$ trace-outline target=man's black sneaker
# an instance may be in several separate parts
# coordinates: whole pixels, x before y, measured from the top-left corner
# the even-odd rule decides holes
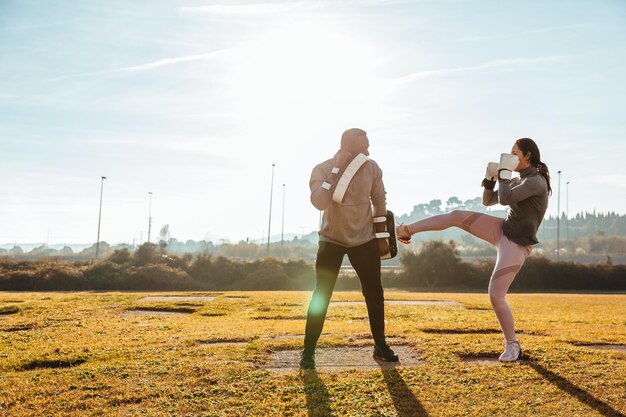
[[[394,352],[387,344],[383,346],[375,346],[374,351],[373,358],[379,360],[389,362],[399,362],[399,357]]]
[[[315,369],[315,364],[314,353],[310,353],[302,351],[301,355],[300,364],[300,368],[303,369]]]

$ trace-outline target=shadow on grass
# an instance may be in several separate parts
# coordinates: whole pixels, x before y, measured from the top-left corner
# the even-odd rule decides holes
[[[403,378],[395,368],[389,369],[382,368],[381,370],[390,395],[392,399],[398,416],[409,417],[427,417],[428,414],[421,403],[407,385]]]
[[[16,306],[10,305],[6,305],[8,306],[0,306],[0,315],[5,315],[14,314],[19,312],[19,308]]]
[[[527,364],[548,381],[566,393],[592,408],[602,415],[609,417],[616,417],[618,416],[625,417],[626,415],[616,410],[609,405],[593,396],[593,395],[572,383],[565,378],[556,374],[534,361]]]
[[[320,379],[315,369],[310,369],[308,370],[301,370],[300,374],[304,384],[304,388],[306,396],[307,410],[309,417],[317,417],[332,416],[330,405],[330,395],[326,387]]]
[[[65,360],[61,359],[49,360],[44,360],[40,359],[31,361],[24,364],[19,367],[19,370],[23,371],[26,370],[45,369],[56,368],[68,368],[79,365],[86,362],[86,360],[81,358],[77,358],[73,359],[69,359]]]

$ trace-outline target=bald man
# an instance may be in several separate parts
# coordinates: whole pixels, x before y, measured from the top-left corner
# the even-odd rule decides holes
[[[328,307],[343,259],[347,255],[359,278],[367,307],[371,330],[375,345],[374,358],[385,361],[396,362],[399,358],[386,343],[384,324],[384,296],[381,280],[381,257],[389,254],[389,242],[385,239],[377,239],[374,230],[382,232],[383,223],[373,223],[387,214],[385,190],[382,178],[382,171],[376,162],[369,158],[369,140],[365,131],[353,127],[342,134],[340,150],[333,157],[319,164],[313,169],[310,180],[311,202],[319,210],[323,212],[316,263],[316,286],[309,305],[305,330],[304,349],[301,355],[300,366],[305,369],[315,369],[315,348],[323,327]]]

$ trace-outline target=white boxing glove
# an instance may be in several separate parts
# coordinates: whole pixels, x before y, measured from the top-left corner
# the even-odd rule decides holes
[[[508,153],[502,153],[500,158],[499,169],[498,171],[499,173],[498,179],[503,180],[511,180],[512,171],[519,165],[519,158],[515,155]]]
[[[495,162],[489,162],[487,166],[485,177],[485,179],[489,181],[493,181],[497,180],[498,176],[499,164]]]
[[[486,170],[485,177],[481,184],[485,189],[490,190],[494,190],[496,182],[498,178],[498,174],[499,164],[495,162],[489,162]]]

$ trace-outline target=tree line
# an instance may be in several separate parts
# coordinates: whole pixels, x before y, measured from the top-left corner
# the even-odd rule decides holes
[[[312,290],[315,285],[314,265],[304,260],[283,260],[268,258],[246,261],[208,254],[187,254],[179,256],[167,253],[166,246],[145,243],[132,253],[126,248],[115,250],[108,258],[98,261],[71,261],[51,260],[19,261],[7,259],[0,260],[0,290],[13,291],[141,290],[150,291],[177,290]],[[406,251],[400,256],[401,269],[383,272],[384,287],[412,290],[465,291],[486,290],[494,264],[494,260],[462,261],[454,241],[427,241],[417,251]],[[589,265],[570,261],[557,262],[540,256],[531,256],[514,281],[511,291],[626,291],[626,265],[614,265],[609,262]],[[337,289],[360,289],[360,284],[356,277],[344,273],[337,282]]]

